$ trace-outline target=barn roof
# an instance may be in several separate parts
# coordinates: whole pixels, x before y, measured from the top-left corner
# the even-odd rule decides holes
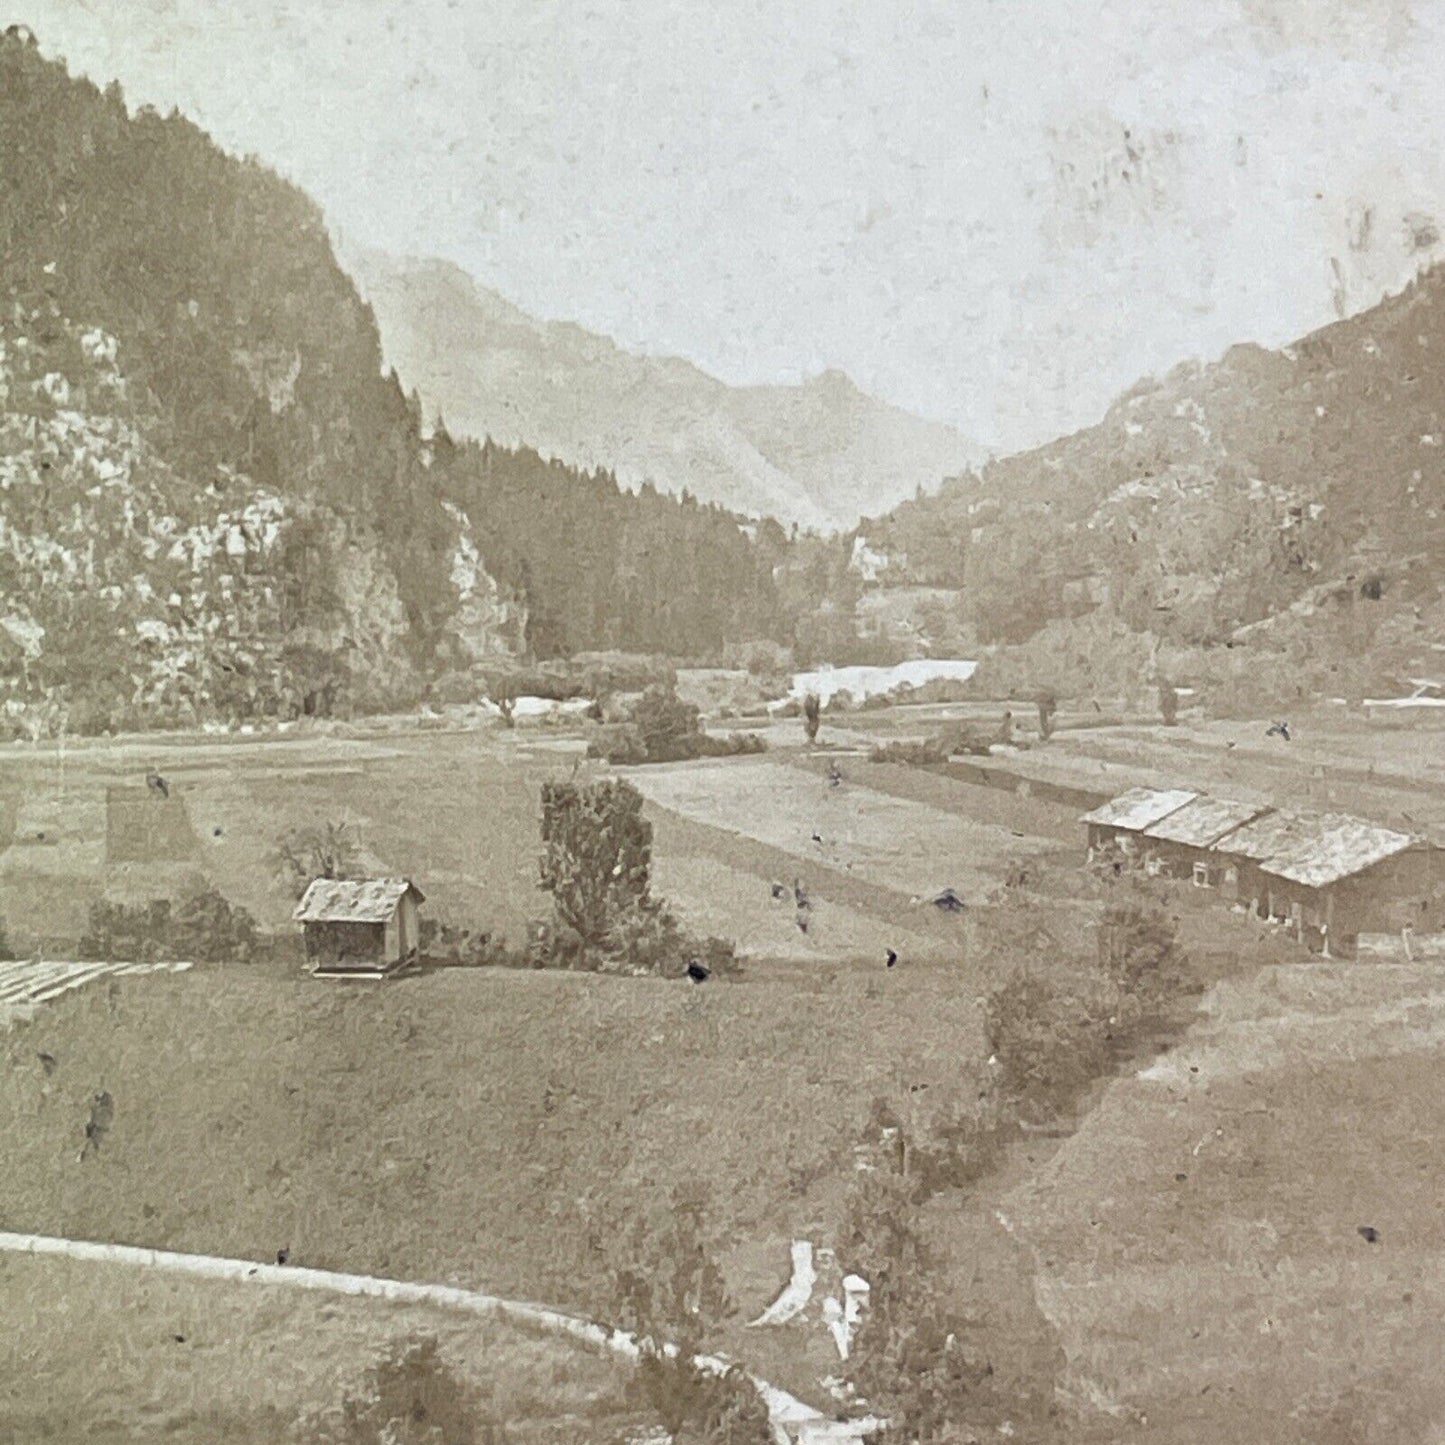
[[[1398,832],[1348,816],[1336,815],[1325,820],[1322,826],[1292,849],[1270,858],[1261,865],[1264,872],[1311,887],[1321,887],[1361,872],[1415,845],[1419,840]]]
[[[366,880],[343,880],[319,878],[312,881],[292,916],[298,922],[346,922],[385,923],[393,916],[402,898],[410,891],[419,904],[425,897],[408,879],[395,878]]]
[[[1217,840],[1212,846],[1215,851],[1226,853],[1263,864],[1272,859],[1289,855],[1320,833],[1327,820],[1325,815],[1287,810],[1280,810],[1265,813]]]
[[[1200,796],[1143,830],[1145,837],[1202,848],[1207,848],[1238,828],[1270,810],[1265,805]]]
[[[1140,787],[1129,790],[1083,816],[1082,823],[1102,825],[1133,831],[1143,831],[1194,800],[1199,795],[1187,790],[1162,790]]]

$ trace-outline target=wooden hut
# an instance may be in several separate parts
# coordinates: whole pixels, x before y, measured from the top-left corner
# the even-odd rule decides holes
[[[416,959],[419,946],[419,907],[425,895],[408,879],[341,880],[321,878],[310,883],[293,916],[303,927],[307,957],[318,976],[382,976]]]

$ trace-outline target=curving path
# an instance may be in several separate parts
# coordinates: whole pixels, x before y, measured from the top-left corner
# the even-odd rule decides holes
[[[50,1255],[85,1261],[118,1264],[239,1283],[276,1286],[434,1306],[459,1312],[523,1323],[637,1360],[640,1346],[634,1335],[530,1303],[519,1302],[460,1288],[298,1267],[261,1264],[251,1261],[150,1249],[132,1246],[0,1231],[0,1253]],[[876,1419],[834,1421],[792,1395],[749,1373],[748,1377],[766,1405],[778,1445],[861,1441],[880,1426]],[[717,1356],[696,1356],[698,1367],[720,1375],[732,1364]],[[665,1346],[671,1356],[677,1353],[675,1346]]]

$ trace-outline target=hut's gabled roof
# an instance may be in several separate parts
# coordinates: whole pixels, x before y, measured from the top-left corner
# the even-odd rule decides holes
[[[1322,887],[1359,873],[1417,844],[1419,839],[1348,816],[1334,815],[1292,849],[1270,858],[1261,865],[1263,871],[1309,887]]]
[[[319,878],[312,881],[292,916],[297,922],[344,922],[385,923],[391,919],[403,897],[410,891],[418,904],[424,901],[424,896],[408,879],[343,880]]]
[[[1200,796],[1143,830],[1146,837],[1200,848],[1208,848],[1236,829],[1270,811],[1266,805]]]
[[[1198,796],[1194,791],[1180,790],[1161,790],[1139,787],[1128,791],[1084,815],[1080,822],[1141,832],[1194,800]]]

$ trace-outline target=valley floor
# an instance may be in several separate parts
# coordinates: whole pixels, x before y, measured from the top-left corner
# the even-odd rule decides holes
[[[451,1282],[605,1319],[627,1258],[623,1240],[639,1213],[667,1214],[677,1188],[701,1204],[734,1304],[714,1343],[818,1405],[839,1363],[816,1314],[771,1332],[742,1330],[783,1288],[793,1239],[836,1247],[857,1144],[874,1100],[929,1100],[924,1113],[972,1098],[987,1067],[980,1001],[1014,961],[990,934],[990,898],[1014,862],[1033,866],[1036,908],[1085,936],[1097,899],[1081,876],[1071,809],[913,769],[844,756],[839,787],[796,740],[766,756],[633,772],[655,824],[655,883],[692,925],[739,939],[748,964],[741,980],[707,985],[498,970],[447,970],[340,988],[282,966],[207,966],[74,989],[0,1032],[0,1220],[11,1229],[268,1260],[283,1243],[307,1266]],[[996,1341],[999,1372],[1026,1382],[1058,1371],[1064,1439],[1208,1444],[1251,1437],[1251,1421],[1285,1442],[1425,1438],[1428,1362],[1445,1347],[1431,1305],[1441,1176],[1429,1144],[1445,1105],[1436,1087],[1445,1029],[1428,969],[1273,961],[1286,956],[1261,928],[1184,889],[1166,895],[1215,983],[1192,1030],[1097,1094],[1068,1139],[1021,1139],[992,1178],[929,1202],[928,1220],[952,1288]],[[58,755],[6,750],[0,760],[0,892],[11,938],[72,932],[88,900],[200,875],[279,928],[292,903],[271,856],[284,828],[340,818],[355,824],[376,867],[417,876],[436,915],[516,934],[542,908],[535,873],[539,781],[572,771],[576,740],[521,728],[515,733],[115,744]],[[1053,765],[1074,772],[1100,760],[1124,770],[1177,760],[1180,783],[1210,782],[1210,733],[1067,732]],[[0,1267],[0,1317],[24,1319],[51,1292],[81,1314],[93,1288],[77,1275],[33,1279]],[[133,829],[128,801],[149,765],[166,773],[180,811],[169,823]],[[1252,777],[1281,787],[1313,776],[1309,750],[1277,755],[1241,740]],[[811,893],[814,923],[805,937],[768,884],[798,878]],[[108,1090],[115,1114],[100,1150],[78,1160],[91,1099]],[[958,886],[972,906],[960,917],[912,901],[934,886]],[[136,1343],[139,1377],[180,1380],[167,1356]],[[301,1325],[271,1317],[245,1325],[246,1338],[284,1343]],[[37,1325],[24,1347],[54,1371],[72,1369]],[[1412,812],[1433,817],[1437,780],[1422,771]],[[156,1420],[183,1409],[172,1399],[133,1408]],[[97,1307],[76,1330],[120,1332]],[[921,736],[929,718],[898,720]]]

